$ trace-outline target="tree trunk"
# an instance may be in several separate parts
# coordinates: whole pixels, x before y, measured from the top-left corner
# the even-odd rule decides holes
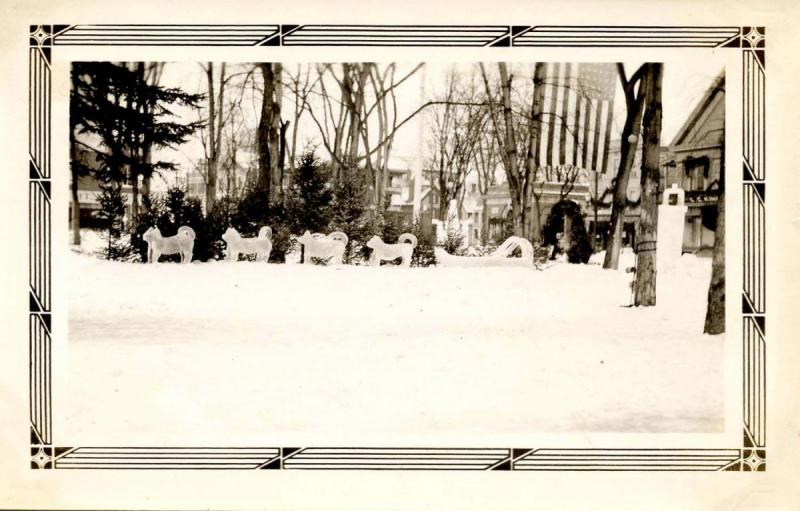
[[[717,225],[715,231],[715,238],[712,263],[712,274],[708,294],[708,304],[704,327],[704,333],[714,335],[725,332],[725,194],[722,188],[717,206]],[[724,167],[721,172],[724,173]]]
[[[508,73],[506,62],[498,63],[501,80],[503,107],[503,116],[505,127],[504,149],[510,194],[512,202],[513,232],[517,236],[524,237],[524,204],[521,200],[521,185],[519,178],[517,155],[517,147],[514,123],[512,112],[511,91],[511,84],[512,78]]]
[[[534,82],[534,89],[529,121],[530,123],[527,162],[527,174],[524,179],[523,194],[522,201],[526,208],[530,210],[529,218],[535,217],[535,223],[529,220],[530,226],[525,229],[525,237],[532,241],[540,239],[541,227],[541,207],[539,199],[536,195],[534,189],[535,185],[534,180],[541,162],[539,152],[541,132],[541,119],[542,105],[544,101],[544,83],[546,71],[546,64],[540,62],[535,65],[533,84]]]
[[[640,127],[643,111],[643,96],[640,84],[640,92],[634,96],[632,89],[626,96],[627,114],[621,138],[621,154],[620,165],[614,185],[610,223],[610,230],[606,245],[606,251],[603,268],[608,269],[617,269],[622,240],[622,229],[624,221],[624,214],[627,204],[627,188],[638,145]],[[623,88],[627,88],[629,84],[623,82]]]
[[[206,71],[207,77],[209,112],[208,124],[209,134],[209,153],[206,163],[206,169],[205,210],[207,215],[213,207],[216,198],[217,186],[218,159],[217,148],[217,140],[220,134],[217,131],[217,117],[222,117],[222,105],[216,105],[213,66],[213,62],[208,62]],[[222,95],[222,82],[220,85],[220,95]],[[219,112],[217,112],[217,106],[219,106]]]
[[[138,174],[132,171],[131,179],[131,183],[132,187],[131,190],[132,194],[131,211],[131,219],[134,223],[138,216],[139,210],[139,189]]]
[[[656,250],[657,240],[659,168],[661,126],[662,122],[662,107],[661,96],[663,69],[663,63],[650,63],[642,83],[644,88],[646,104],[643,121],[643,136],[644,142],[641,181],[642,192],[641,197],[639,230],[637,234],[637,260],[634,291],[635,292],[634,303],[638,306],[656,306],[657,268]]]
[[[350,69],[358,70],[357,80],[358,88],[353,87],[352,81],[350,81],[350,92],[348,100],[348,104],[350,120],[347,146],[348,150],[348,159],[351,163],[356,161],[358,155],[359,141],[361,137],[362,119],[361,115],[365,100],[364,95],[364,89],[369,70],[370,64],[355,65]]]
[[[481,244],[484,246],[488,244],[489,238],[489,209],[488,200],[486,196],[484,196],[482,202],[483,204],[481,220],[482,218],[481,227]]]
[[[151,205],[150,199],[151,187],[151,176],[145,176],[143,180],[141,192],[142,198],[142,204],[145,212],[149,213]],[[146,157],[146,161],[148,165],[151,163],[151,156],[149,150]]]
[[[285,165],[287,150],[287,145],[286,132],[289,127],[290,121],[281,122],[279,134],[279,151],[278,172],[280,177],[280,181],[276,195],[280,202],[283,198],[283,193],[284,187],[288,186],[287,179],[288,175],[285,171]]]
[[[704,333],[714,335],[725,332],[725,145],[723,132],[721,147],[721,161],[719,181],[719,190],[720,194],[717,204],[717,224],[715,230],[715,240],[713,250],[711,282],[709,286],[707,310],[704,327]]]
[[[81,242],[80,231],[80,208],[78,191],[79,179],[79,174],[77,164],[77,153],[74,136],[74,132],[71,127],[70,136],[70,146],[71,178],[71,194],[72,202],[71,206],[72,224],[72,244],[80,246]]]
[[[270,202],[280,202],[282,198],[283,164],[281,154],[281,136],[282,132],[281,125],[282,85],[282,64],[278,63],[273,63],[271,77],[272,81],[271,92],[271,123],[269,129],[270,173],[271,182],[270,189]]]
[[[266,192],[267,198],[271,197],[271,179],[270,170],[272,165],[271,161],[270,142],[270,131],[272,124],[272,115],[273,111],[272,106],[272,78],[273,74],[272,69],[272,64],[268,63],[259,63],[258,66],[261,71],[264,82],[264,93],[262,98],[261,113],[257,131],[257,139],[259,168],[258,179],[259,188]]]
[[[518,205],[518,201],[515,201],[512,199],[511,211],[512,215],[512,229],[513,235],[517,236],[521,236],[523,232],[523,218],[524,214],[519,210],[523,209]]]

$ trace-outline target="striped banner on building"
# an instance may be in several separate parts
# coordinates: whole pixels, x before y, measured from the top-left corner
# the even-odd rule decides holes
[[[547,67],[543,107],[543,121],[539,161],[548,166],[573,165],[589,170],[606,172],[608,168],[608,158],[613,120],[614,97],[618,81],[616,68],[614,63],[595,64],[549,63]]]

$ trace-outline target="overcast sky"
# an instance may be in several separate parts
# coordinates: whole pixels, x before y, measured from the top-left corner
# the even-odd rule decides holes
[[[679,64],[666,63],[664,68],[662,145],[668,145],[689,114],[722,68],[711,66],[706,61],[689,59]],[[402,119],[418,108],[423,100],[421,84],[425,81],[425,95],[429,99],[442,89],[446,73],[455,66],[469,74],[472,64],[427,63],[423,72],[419,72],[398,87],[398,118]],[[206,92],[206,75],[198,63],[166,63],[161,84],[168,87],[179,87],[190,92]],[[414,158],[419,148],[421,122],[425,122],[420,115],[397,131],[392,153],[392,166],[407,166]],[[196,161],[203,157],[202,147],[197,136],[175,151],[167,150],[160,152],[159,158],[175,161],[183,168],[191,167],[190,161]],[[298,124],[298,146],[302,147],[307,142],[320,146],[319,155],[324,158],[325,152],[321,145],[318,128],[307,115]],[[249,118],[245,121],[254,128],[257,124],[261,98],[259,93],[250,92],[243,103]],[[624,102],[621,89],[618,84],[612,138],[618,139],[624,121]],[[293,99],[285,93],[283,119],[290,119],[293,115]],[[398,63],[397,77],[403,76],[414,67],[417,63]],[[246,64],[228,64],[228,74],[246,69]],[[180,114],[197,121],[198,113],[180,110]],[[628,76],[638,67],[639,63],[625,63]],[[522,73],[527,68],[532,68],[532,64],[518,63],[513,65]],[[284,63],[285,70],[292,72],[296,69],[297,63]]]

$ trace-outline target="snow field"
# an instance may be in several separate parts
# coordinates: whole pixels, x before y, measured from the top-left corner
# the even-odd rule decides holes
[[[280,265],[248,262],[150,265],[109,262],[73,253],[70,293],[69,374],[64,411],[68,437],[115,440],[118,431],[134,429],[143,440],[185,442],[195,434],[200,442],[214,430],[262,443],[276,436],[353,439],[371,435],[483,436],[492,432],[569,431],[715,432],[723,427],[723,337],[701,335],[711,260],[685,255],[674,274],[661,276],[657,308],[629,308],[631,275],[623,270],[632,264],[632,254],[624,252],[619,271],[604,271],[597,265],[556,264],[543,271],[524,268],[422,268]]]

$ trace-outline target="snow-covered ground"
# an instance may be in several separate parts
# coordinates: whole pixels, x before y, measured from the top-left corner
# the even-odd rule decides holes
[[[283,435],[341,431],[354,438],[360,434],[428,432],[459,433],[462,438],[488,431],[716,432],[723,429],[723,337],[701,335],[711,259],[684,255],[675,273],[660,278],[657,308],[629,308],[631,253],[624,253],[619,271],[603,271],[599,265],[556,264],[543,271],[523,268],[471,268],[327,267],[239,262],[153,265],[107,262],[85,254],[70,253],[68,368],[58,407],[60,436],[97,445],[102,440],[128,446],[133,429],[141,442],[197,441],[193,431],[228,431],[233,444],[249,445]]]

